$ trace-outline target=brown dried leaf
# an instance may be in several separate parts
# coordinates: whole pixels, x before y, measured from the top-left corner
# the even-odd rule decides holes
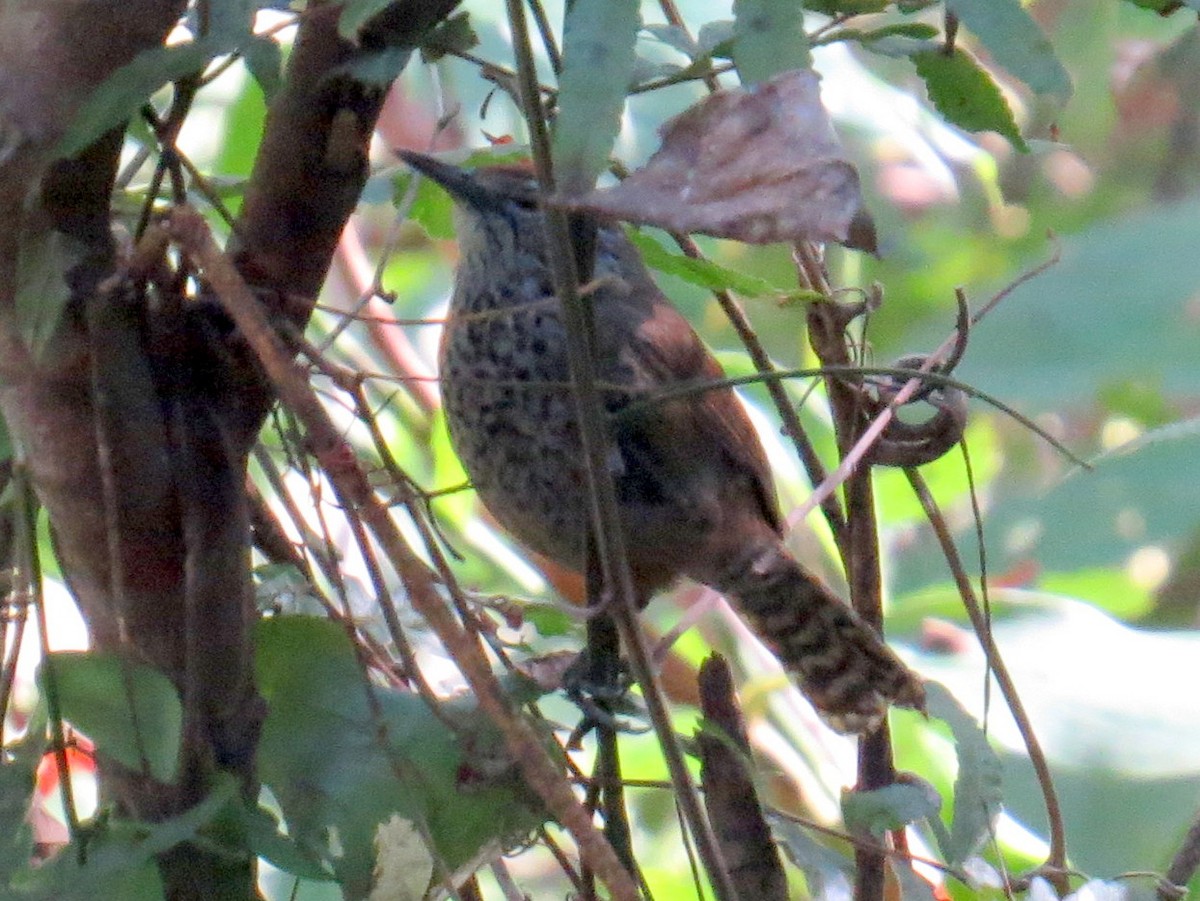
[[[817,75],[798,68],[757,85],[719,91],[664,125],[662,145],[648,162],[614,189],[596,190],[577,198],[557,198],[563,206],[681,232],[696,232],[752,243],[811,241],[835,241],[854,248],[875,252],[875,225],[863,207],[857,170],[847,159],[821,103]]]

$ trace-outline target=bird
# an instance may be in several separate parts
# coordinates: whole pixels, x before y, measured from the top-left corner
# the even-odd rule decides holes
[[[595,246],[592,276],[582,292],[591,311],[593,365],[608,428],[607,465],[613,480],[631,575],[640,605],[684,576],[722,592],[786,668],[822,718],[839,732],[863,734],[877,729],[892,705],[924,710],[924,684],[865,621],[787,551],[767,457],[743,406],[730,387],[720,386],[722,369],[686,319],[660,290],[619,223],[594,216]],[[439,381],[450,440],[484,506],[499,524],[523,545],[569,569],[586,572],[590,522],[584,456],[571,385],[566,332],[555,291],[537,183],[526,166],[496,165],[467,170],[413,151],[399,151],[406,164],[444,189],[452,199],[459,252],[451,298],[439,349]]]

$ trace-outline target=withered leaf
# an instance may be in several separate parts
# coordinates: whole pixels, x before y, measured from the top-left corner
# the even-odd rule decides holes
[[[820,99],[818,77],[810,70],[791,70],[758,85],[718,91],[663,126],[661,147],[646,164],[614,188],[592,191],[579,197],[556,197],[561,206],[682,232],[701,233],[751,243],[833,241],[874,253],[875,227],[862,202],[858,173],[846,157]]]

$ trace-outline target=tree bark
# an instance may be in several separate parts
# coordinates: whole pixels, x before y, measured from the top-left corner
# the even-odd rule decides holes
[[[185,711],[180,778],[169,786],[101,759],[102,789],[125,816],[154,822],[177,814],[202,800],[221,771],[236,775],[249,802],[257,796],[253,754],[263,711],[254,691],[250,632],[255,616],[250,568],[246,460],[273,398],[250,353],[213,304],[190,302],[147,304],[152,288],[128,274],[110,233],[110,196],[123,139],[118,129],[73,160],[54,160],[54,148],[91,90],[141,51],[160,45],[185,8],[185,0],[14,0],[0,5],[0,216],[19,227],[0,229],[0,410],[50,521],[60,563],[97,647],[152,665],[168,675],[180,691]],[[306,10],[285,83],[272,106],[237,231],[237,265],[275,315],[301,329],[310,314],[340,233],[367,177],[367,149],[384,93],[334,71],[363,50],[337,35],[338,6],[318,3]],[[159,866],[171,901],[255,897],[253,860],[183,844],[162,855]],[[413,44],[456,5],[457,0],[415,0],[395,4],[368,28],[374,44]],[[41,343],[30,342],[29,325],[54,299],[66,296],[64,312]]]

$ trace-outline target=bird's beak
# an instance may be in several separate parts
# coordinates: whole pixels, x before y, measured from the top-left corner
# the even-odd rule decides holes
[[[453,199],[477,209],[489,209],[496,206],[496,198],[493,192],[482,186],[472,174],[460,168],[440,161],[430,156],[407,150],[397,150],[397,155],[416,171],[434,181],[450,194]]]

